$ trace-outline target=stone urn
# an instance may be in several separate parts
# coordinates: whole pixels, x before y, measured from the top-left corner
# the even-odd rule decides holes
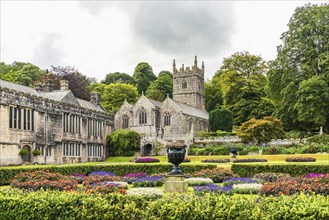
[[[174,169],[171,171],[169,175],[182,175],[183,173],[179,166],[179,164],[183,162],[186,152],[186,145],[182,145],[180,146],[168,146],[167,149],[167,154],[169,162],[173,164],[174,165]]]

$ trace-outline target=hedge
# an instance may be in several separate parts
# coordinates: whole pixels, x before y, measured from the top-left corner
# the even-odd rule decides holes
[[[191,220],[198,219],[208,220],[213,219],[237,219],[235,220],[256,219],[315,219],[320,220],[329,219],[328,201],[328,197],[317,195],[308,196],[303,194],[291,196],[267,197],[254,197],[239,195],[234,196],[205,194],[201,197],[190,194],[168,194],[161,198],[156,200],[152,200],[141,197],[137,197],[111,194],[105,196],[68,193],[56,191],[52,192],[43,191],[28,193],[15,190],[13,191],[0,191],[0,220],[15,219],[35,220],[42,219],[83,219],[104,220],[119,219],[123,220],[128,219],[160,219],[164,220],[169,219]]]
[[[8,185],[15,175],[21,172],[25,172],[31,170],[48,170],[52,172],[57,172],[66,175],[74,173],[82,173],[86,175],[93,171],[108,171],[113,173],[118,176],[122,176],[128,173],[137,172],[144,172],[150,175],[153,174],[170,172],[173,168],[173,165],[169,164],[104,164],[82,165],[76,164],[78,165],[67,165],[47,166],[25,167],[6,167],[0,168],[0,185]],[[208,164],[206,165],[184,165],[180,165],[184,173],[193,173],[201,170],[214,168],[217,166]]]
[[[233,172],[241,176],[242,177],[252,177],[256,174],[261,173],[286,173],[292,175],[290,176],[294,176],[305,175],[311,173],[329,173],[329,166],[324,164],[263,164],[232,164],[231,168]]]

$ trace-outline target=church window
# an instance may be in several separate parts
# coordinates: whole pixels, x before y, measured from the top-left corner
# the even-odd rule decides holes
[[[185,89],[187,88],[187,82],[184,80],[182,83],[182,88]]]
[[[122,128],[125,129],[129,127],[129,118],[126,114],[122,116]]]
[[[146,124],[147,122],[147,115],[146,110],[142,107],[139,111],[139,124]]]
[[[171,114],[167,112],[165,113],[164,114],[164,126],[168,126],[171,125]]]

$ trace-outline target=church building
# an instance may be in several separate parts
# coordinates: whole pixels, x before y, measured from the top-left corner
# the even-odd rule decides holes
[[[200,131],[208,131],[208,113],[205,109],[204,82],[205,67],[203,61],[200,69],[197,65],[197,58],[196,56],[192,68],[188,67],[184,68],[184,64],[177,70],[175,60],[173,62],[173,98],[168,97],[162,102],[149,99],[142,94],[139,99],[135,104],[131,104],[125,101],[116,114],[114,120],[114,129],[129,129],[134,130],[142,134],[141,147],[141,155],[150,155],[154,154],[154,147],[160,144],[165,145],[179,141],[187,145],[191,144],[196,133]]]
[[[0,80],[0,166],[7,165],[15,165],[23,163],[41,163],[41,164],[82,162],[93,161],[100,161],[106,159],[106,135],[113,131],[113,116],[103,110],[100,106],[100,99],[98,94],[92,94],[91,101],[83,100],[75,97],[73,93],[69,90],[67,81],[62,80],[60,90],[54,90],[50,84],[46,83],[43,88],[39,87],[35,89],[6,81]]]

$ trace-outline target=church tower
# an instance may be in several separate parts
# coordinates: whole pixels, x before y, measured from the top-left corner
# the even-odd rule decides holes
[[[204,82],[204,61],[200,69],[197,65],[197,56],[195,56],[194,64],[192,68],[188,67],[184,68],[184,63],[179,70],[177,70],[175,60],[173,60],[173,100],[182,103],[204,110],[205,110]]]

